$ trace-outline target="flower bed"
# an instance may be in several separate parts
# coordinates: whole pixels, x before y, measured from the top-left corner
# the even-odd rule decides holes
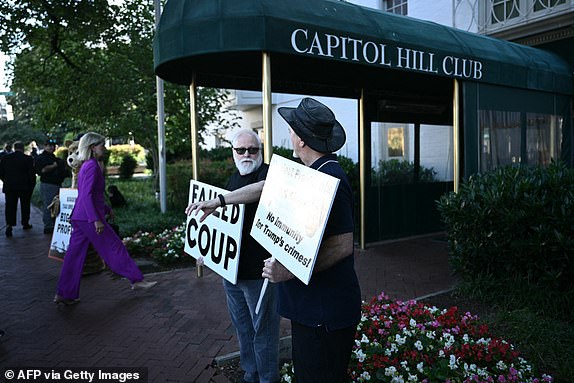
[[[184,251],[185,231],[185,222],[179,226],[167,229],[158,234],[150,232],[139,231],[132,236],[123,238],[124,244],[132,256],[139,256],[150,257],[163,266],[168,266],[175,265],[182,262],[194,260],[192,257],[185,255]]]
[[[505,383],[509,382],[526,383],[540,383],[553,381],[552,377],[544,374],[537,378],[532,367],[511,344],[504,340],[491,335],[486,325],[480,323],[477,316],[467,313],[462,313],[455,307],[442,310],[435,307],[428,307],[415,301],[404,302],[392,300],[383,293],[363,305],[361,321],[357,328],[357,334],[349,368],[349,382],[379,382],[402,383],[414,382],[429,383]],[[282,368],[282,382],[295,383],[291,366],[287,365]]]

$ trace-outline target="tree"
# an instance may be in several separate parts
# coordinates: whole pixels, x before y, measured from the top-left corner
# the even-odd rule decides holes
[[[16,94],[12,100],[16,118],[24,119],[33,127],[54,134],[63,127],[76,133],[91,129],[112,137],[133,137],[157,157],[156,91],[152,49],[154,28],[153,0],[126,0],[120,5],[111,5],[104,1],[82,0],[28,0],[0,3],[0,19],[5,27],[0,32],[0,46],[2,51],[14,55],[12,91]],[[190,152],[189,135],[189,99],[187,87],[165,84],[166,144],[169,152],[176,157]],[[226,96],[223,90],[201,88],[198,97],[199,131],[203,133],[207,125],[235,126],[233,118],[227,120],[221,112]]]

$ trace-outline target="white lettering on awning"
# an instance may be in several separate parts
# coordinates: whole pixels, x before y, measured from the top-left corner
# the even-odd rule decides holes
[[[308,29],[298,28],[291,33],[291,47],[296,53],[310,55],[320,56],[342,60],[347,60],[388,67],[414,71],[438,74],[466,79],[480,80],[483,76],[483,63],[477,60],[449,55],[442,58],[442,62],[435,52],[390,45],[381,42],[365,41],[347,36],[340,36],[332,34],[309,31]]]

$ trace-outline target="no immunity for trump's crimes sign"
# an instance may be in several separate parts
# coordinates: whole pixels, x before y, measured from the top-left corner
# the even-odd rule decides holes
[[[285,267],[305,284],[309,283],[321,241],[331,208],[339,183],[339,179],[289,160],[277,155],[273,155],[252,228],[251,235]]]
[[[63,260],[68,246],[72,231],[72,227],[70,221],[71,214],[78,194],[78,190],[69,188],[61,188],[59,192],[59,200],[60,210],[55,222],[49,253],[49,257],[54,259]]]
[[[188,216],[187,220],[184,251],[196,259],[203,256],[204,264],[230,282],[236,284],[237,278],[244,211],[244,205],[229,205],[219,208],[206,218],[203,222],[199,222],[202,212]],[[225,194],[226,190],[197,181],[191,179],[189,193],[189,204],[215,198],[220,194]]]

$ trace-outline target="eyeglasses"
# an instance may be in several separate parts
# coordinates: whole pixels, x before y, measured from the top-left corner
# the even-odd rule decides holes
[[[249,154],[256,154],[259,152],[260,148],[258,147],[251,147],[247,148],[233,148],[236,152],[237,154],[241,155],[245,154],[246,150]]]

